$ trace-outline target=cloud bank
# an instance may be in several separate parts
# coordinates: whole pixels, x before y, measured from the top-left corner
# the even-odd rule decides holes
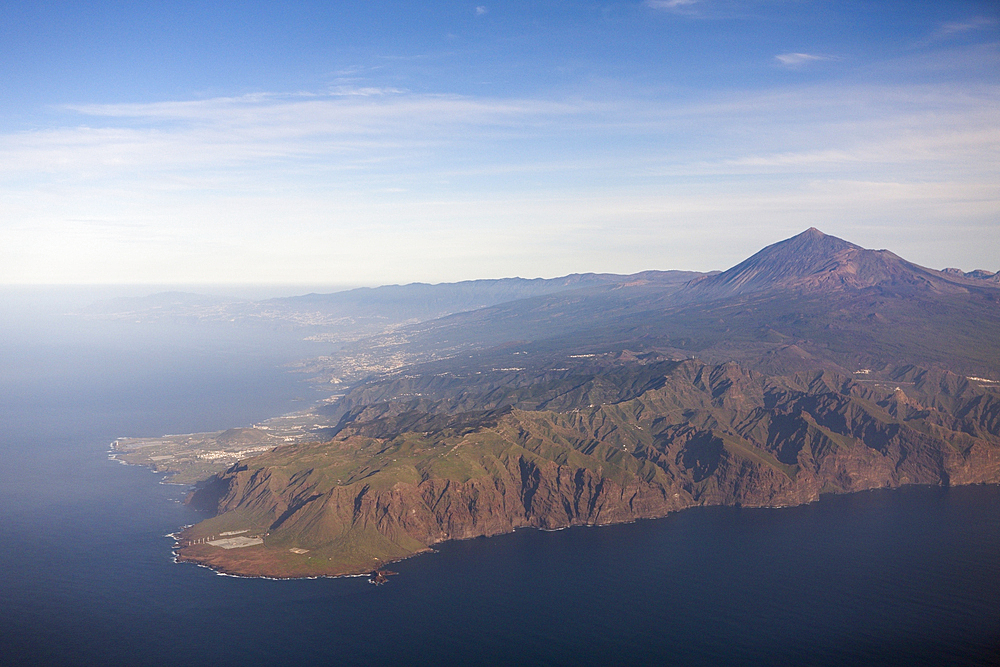
[[[615,95],[530,99],[420,94],[399,90],[352,94],[274,93],[138,104],[69,105],[61,122],[46,128],[0,135],[0,194],[5,209],[0,229],[0,282],[315,282],[372,283],[526,275],[555,275],[588,270],[627,272],[650,268],[723,269],[756,249],[760,226],[776,229],[776,239],[813,225],[871,247],[890,247],[915,261],[994,269],[1000,194],[1000,86],[947,84],[882,85],[830,83],[768,90],[710,93],[674,101]],[[905,224],[911,233],[900,239],[893,224]]]

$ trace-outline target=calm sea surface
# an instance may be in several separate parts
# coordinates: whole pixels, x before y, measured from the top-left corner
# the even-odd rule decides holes
[[[304,407],[318,394],[281,364],[328,349],[295,341],[288,333],[199,327],[86,324],[28,307],[22,291],[0,308],[0,593],[0,663],[16,665],[479,664],[609,664],[1000,665],[1000,486],[945,489],[922,487],[830,497],[808,506],[775,510],[704,508],[628,525],[549,532],[524,530],[501,537],[443,544],[438,552],[398,563],[388,586],[373,587],[360,578],[288,581],[253,580],[219,576],[203,568],[172,563],[168,533],[201,517],[180,503],[184,489],[159,483],[159,475],[107,460],[108,443],[119,435],[149,436],[239,426]]]

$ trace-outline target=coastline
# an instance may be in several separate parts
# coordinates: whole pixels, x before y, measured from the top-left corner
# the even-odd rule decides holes
[[[240,578],[282,580],[360,577],[368,577],[375,567],[345,567],[333,565],[329,570],[306,573],[297,568],[282,570],[249,569],[240,565],[248,563],[275,562],[267,558],[268,546],[264,545],[228,550],[217,548],[206,557],[204,548],[195,553],[184,554],[184,550],[193,548],[178,546],[184,531],[193,526],[186,526],[179,531],[168,535],[176,541],[172,550],[174,563],[190,563],[210,570],[220,575]],[[799,503],[749,505],[738,503],[712,503],[694,504],[664,513],[635,516],[624,520],[604,522],[577,522],[555,527],[544,527],[528,525],[517,526],[509,530],[441,539],[422,549],[398,558],[379,560],[378,568],[437,551],[433,547],[440,544],[507,535],[523,529],[545,532],[558,532],[573,528],[597,528],[630,524],[642,521],[659,520],[695,507],[735,507],[749,509],[774,510],[788,509],[819,503],[827,496],[843,496],[882,491],[898,491],[902,489],[919,487],[955,488],[971,486],[1000,486],[1000,481],[988,482],[977,481],[961,484],[908,483],[895,486],[881,486],[847,492],[827,492]],[[249,554],[251,558],[238,557]]]

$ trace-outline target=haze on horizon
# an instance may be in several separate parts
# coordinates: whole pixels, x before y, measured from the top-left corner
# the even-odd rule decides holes
[[[927,267],[1000,270],[1000,10],[994,2],[855,2],[700,0],[605,2],[444,2],[162,3],[152,7],[109,3],[24,3],[8,6],[0,19],[0,67],[5,86],[0,111],[0,283],[238,283],[365,284],[668,269],[723,270],[768,244],[812,226],[868,248],[886,248]]]

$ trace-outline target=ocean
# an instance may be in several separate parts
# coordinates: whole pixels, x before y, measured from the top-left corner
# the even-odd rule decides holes
[[[287,331],[184,324],[147,325],[86,321],[63,313],[94,295],[80,291],[9,289],[2,294],[0,353],[0,663],[13,665],[482,664],[599,665],[617,664],[1000,665],[1000,486],[918,487],[827,497],[811,505],[784,509],[700,508],[634,524],[547,532],[533,530],[439,545],[437,551],[397,563],[388,584],[375,588],[363,578],[280,581],[226,577],[194,565],[173,563],[168,534],[203,517],[182,503],[187,489],[162,483],[159,474],[108,460],[108,444],[118,436],[153,436],[243,426],[304,407],[322,395],[286,363],[329,350]]]

